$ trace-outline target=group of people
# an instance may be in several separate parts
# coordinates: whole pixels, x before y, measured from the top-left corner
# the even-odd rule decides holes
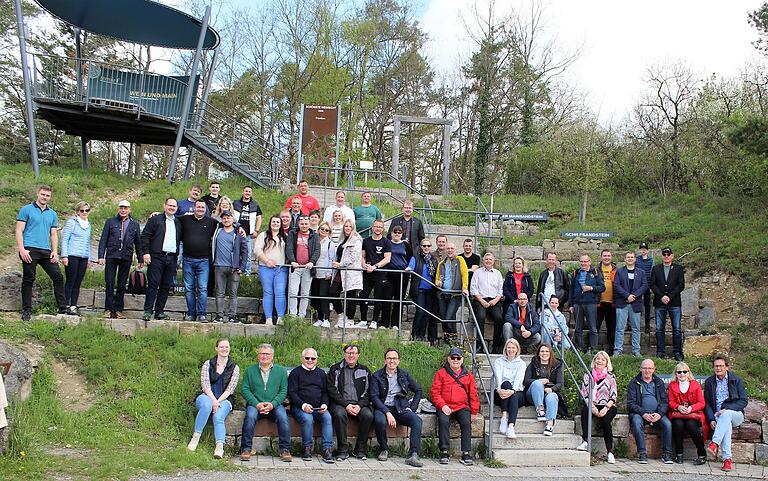
[[[274,347],[262,343],[258,348],[258,363],[245,369],[241,390],[246,406],[240,441],[240,460],[249,461],[252,454],[254,431],[257,421],[263,417],[273,420],[277,428],[279,456],[284,463],[292,461],[290,446],[291,431],[285,401],[289,403],[290,413],[301,426],[302,459],[312,461],[314,449],[314,426],[319,424],[321,435],[321,459],[327,463],[345,460],[351,455],[365,461],[368,450],[368,433],[373,424],[380,450],[377,457],[382,462],[389,458],[387,429],[402,425],[410,428],[407,465],[421,468],[422,419],[416,414],[422,398],[422,389],[416,380],[400,366],[400,352],[394,348],[387,349],[384,356],[384,367],[373,373],[364,365],[359,363],[360,347],[354,343],[343,347],[343,359],[331,365],[327,372],[318,366],[318,352],[310,347],[303,349],[301,365],[290,370],[274,362]],[[440,463],[449,463],[449,424],[451,418],[457,419],[461,428],[461,464],[471,465],[471,420],[479,413],[480,405],[474,377],[463,365],[463,352],[458,348],[451,348],[445,365],[435,374],[430,394],[437,413]],[[215,346],[216,355],[203,363],[200,374],[201,390],[195,401],[197,412],[193,436],[188,445],[189,450],[195,451],[208,420],[212,417],[215,442],[214,457],[221,459],[226,432],[225,421],[232,408],[241,371],[230,357],[230,345],[228,339],[218,339]],[[352,452],[346,435],[349,419],[357,420],[357,440]],[[337,446],[333,451],[334,432]]]
[[[688,365],[680,361],[675,367],[672,379],[667,387],[662,378],[655,374],[655,363],[650,359],[642,360],[639,373],[627,385],[627,407],[632,432],[637,448],[638,462],[644,464],[648,462],[645,435],[646,426],[656,426],[661,434],[662,461],[668,464],[684,462],[683,451],[683,441],[686,434],[692,439],[698,454],[692,464],[701,465],[707,462],[707,451],[716,458],[720,455],[723,461],[722,470],[729,471],[733,468],[731,444],[733,430],[744,422],[744,413],[748,400],[744,384],[741,378],[730,371],[729,362],[725,356],[718,354],[713,357],[713,374],[706,379],[702,388]],[[608,453],[607,458],[609,463],[615,463],[612,428],[611,424],[617,413],[618,388],[609,353],[599,350],[591,362],[591,373],[585,374],[581,391],[582,398],[588,399],[591,385],[591,406],[588,401],[582,405],[581,420],[583,441],[576,449],[587,450],[588,415],[591,410],[593,422],[600,426]],[[704,445],[711,434],[711,441]]]

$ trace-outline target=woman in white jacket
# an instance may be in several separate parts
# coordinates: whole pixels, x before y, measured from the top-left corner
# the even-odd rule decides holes
[[[496,378],[496,400],[502,411],[499,428],[500,432],[510,438],[516,438],[514,427],[517,417],[519,407],[523,405],[525,399],[523,382],[526,368],[526,364],[520,357],[521,348],[517,340],[510,338],[505,343],[502,356],[494,362],[494,371]]]
[[[346,294],[346,306],[345,313],[339,312],[337,327],[352,327],[354,323],[354,316],[357,304],[355,300],[363,287],[362,258],[362,237],[357,233],[354,219],[346,219],[344,223],[343,232],[340,242],[337,247],[332,265],[335,269],[331,289],[331,296],[340,296],[343,290]],[[350,269],[338,269],[340,268],[352,268]]]

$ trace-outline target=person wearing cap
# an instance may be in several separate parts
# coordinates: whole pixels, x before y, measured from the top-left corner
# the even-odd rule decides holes
[[[461,434],[461,447],[462,455],[459,461],[465,465],[473,465],[473,460],[470,453],[471,445],[471,422],[478,414],[480,407],[475,378],[469,370],[463,366],[463,352],[458,346],[450,349],[446,364],[437,371],[434,377],[430,392],[432,402],[437,409],[439,460],[439,464],[447,464],[449,460],[449,428],[451,417],[459,423]]]
[[[141,244],[139,223],[130,216],[132,206],[128,200],[120,200],[117,215],[106,220],[98,246],[98,261],[99,265],[105,266],[105,301],[104,314],[106,318],[115,317],[119,319],[125,318],[124,312],[124,296],[134,254],[134,248],[138,261],[138,268],[142,269],[144,265],[142,261],[143,252]]]
[[[675,360],[683,361],[683,343],[681,327],[681,294],[685,287],[685,278],[683,266],[673,263],[674,256],[671,247],[665,247],[662,251],[662,264],[653,267],[650,280],[650,285],[654,295],[655,323],[657,350],[657,357],[663,358],[666,354],[665,337],[665,327],[667,314],[671,318],[673,332],[673,351]]]
[[[240,322],[237,317],[238,291],[241,273],[244,272],[248,253],[247,248],[247,239],[239,234],[234,227],[234,217],[231,211],[227,210],[220,213],[221,221],[214,232],[211,244],[212,263],[214,270],[216,293],[216,315],[213,322],[224,322],[224,297],[226,292],[229,296],[228,322]]]
[[[642,242],[639,246],[636,262],[637,268],[642,271],[649,286],[652,269],[654,265],[654,258],[649,253],[649,247],[646,242]],[[645,325],[645,332],[650,334],[651,312],[651,301],[652,293],[650,289],[647,289],[643,296],[643,302]]]

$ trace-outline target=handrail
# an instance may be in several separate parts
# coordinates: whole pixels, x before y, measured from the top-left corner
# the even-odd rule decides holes
[[[582,369],[588,374],[589,384],[588,392],[586,399],[581,393],[581,384],[575,377],[570,366],[568,365],[564,351],[561,347],[557,349],[560,353],[560,357],[571,379],[575,384],[581,400],[585,402],[590,409],[587,409],[588,416],[587,429],[587,437],[588,451],[591,452],[592,444],[592,412],[591,408],[593,399],[593,394],[594,380],[590,368],[588,368],[571,338],[567,335],[565,330],[559,320],[554,316],[554,312],[549,303],[543,291],[540,295],[542,303],[542,314],[544,309],[549,310],[553,318],[560,328],[560,333],[568,342],[570,350],[572,350]]]

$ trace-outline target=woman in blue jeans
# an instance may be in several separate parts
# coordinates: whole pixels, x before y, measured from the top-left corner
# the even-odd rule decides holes
[[[214,458],[222,459],[224,451],[223,447],[226,433],[225,420],[227,416],[232,410],[234,395],[238,382],[240,371],[238,366],[229,358],[230,344],[227,339],[218,339],[215,346],[216,356],[204,362],[201,368],[201,393],[196,397],[195,405],[198,410],[195,421],[194,433],[187,447],[191,451],[195,451],[198,445],[201,434],[212,414],[215,442]]]
[[[260,233],[256,239],[254,250],[259,263],[258,273],[263,290],[263,308],[266,318],[266,325],[272,325],[272,314],[276,309],[277,313],[276,324],[280,325],[285,314],[287,305],[287,291],[288,269],[285,265],[285,245],[286,235],[281,227],[281,220],[279,216],[271,216],[268,229],[264,232]]]
[[[562,363],[555,356],[552,347],[548,344],[540,344],[535,355],[526,369],[523,383],[526,388],[526,400],[535,407],[538,421],[545,421],[544,435],[550,437],[553,433],[555,420],[557,416],[560,402],[559,394],[564,384]]]
[[[68,314],[79,315],[77,306],[81,285],[90,262],[91,238],[91,225],[88,219],[91,208],[87,202],[79,201],[75,207],[75,216],[70,217],[66,222],[62,231],[61,256],[62,263],[65,267],[66,280],[64,290]]]

